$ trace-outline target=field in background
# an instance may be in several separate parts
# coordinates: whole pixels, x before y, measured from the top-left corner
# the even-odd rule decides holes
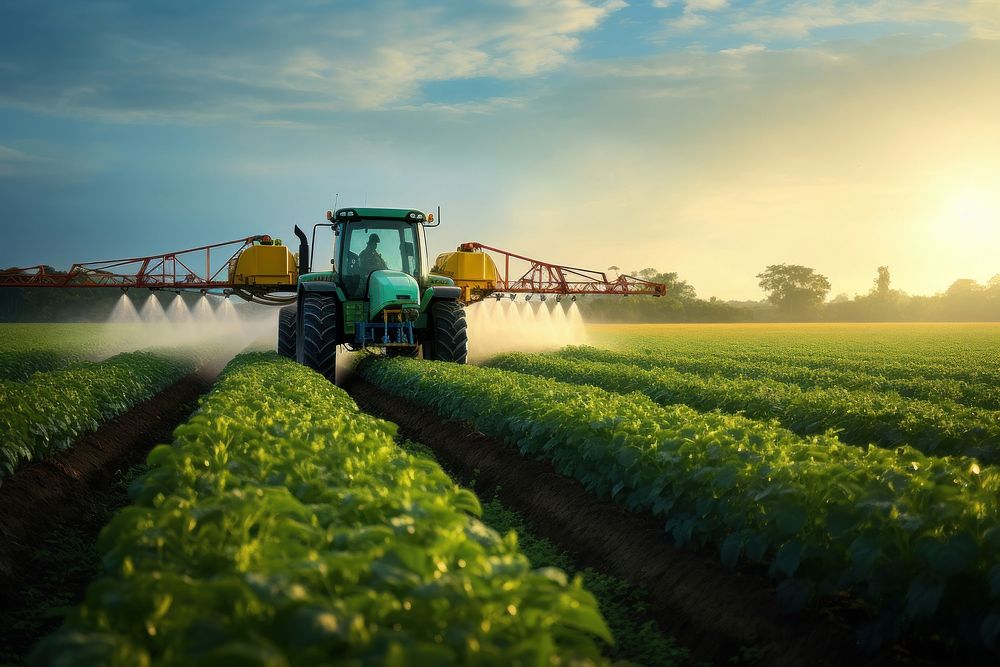
[[[694,351],[719,353],[728,351],[765,350],[825,349],[849,356],[877,353],[889,348],[912,357],[949,358],[962,351],[986,354],[996,364],[1000,359],[1000,323],[804,323],[724,324],[586,324],[586,332],[592,345],[617,349],[628,346],[680,351]]]

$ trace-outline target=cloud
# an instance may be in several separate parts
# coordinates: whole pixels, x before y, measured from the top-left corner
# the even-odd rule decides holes
[[[720,53],[735,56],[742,56],[761,52],[767,50],[765,46],[761,44],[746,44],[739,47],[724,49],[720,50]]]
[[[951,24],[965,27],[971,37],[1000,38],[1000,4],[990,0],[799,0],[792,2],[768,1],[730,4],[724,0],[692,0],[686,3],[682,16],[665,21],[672,30],[683,32],[707,26],[732,34],[750,35],[760,40],[805,39],[822,29],[869,24],[906,25]],[[714,13],[710,20],[708,12]]]
[[[724,8],[729,4],[727,0],[688,0],[685,4],[685,9],[692,12],[699,11],[717,11]]]
[[[58,114],[96,116],[115,122],[177,122],[249,118],[286,111],[356,111],[435,102],[421,97],[423,84],[472,78],[527,79],[565,66],[580,46],[580,38],[626,4],[620,0],[555,0],[511,3],[493,0],[444,7],[384,0],[349,6],[320,1],[293,3],[270,1],[251,4],[231,0],[215,3],[176,2],[167,4],[84,2],[21,3],[8,10],[0,28],[0,105]]]
[[[0,178],[10,177],[17,175],[24,175],[26,171],[30,170],[45,162],[44,158],[35,155],[31,155],[22,151],[0,145]]]

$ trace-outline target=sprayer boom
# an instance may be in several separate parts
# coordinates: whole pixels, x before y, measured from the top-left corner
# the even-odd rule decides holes
[[[247,289],[254,291],[294,290],[297,274],[295,257],[280,243],[267,235],[255,235],[231,241],[213,244],[157,255],[80,263],[75,264],[66,272],[59,272],[45,265],[0,270],[0,287],[97,288],[202,289]]]
[[[300,276],[309,273],[309,245],[304,233],[295,227],[301,242],[299,254],[295,255],[278,240],[266,235],[259,235],[157,255],[74,264],[66,273],[44,265],[0,270],[0,287],[90,288],[220,290],[257,303],[280,306],[293,304]],[[489,296],[525,294],[579,295],[665,295],[668,286],[627,275],[609,278],[606,272],[554,264],[476,242],[459,245],[456,251],[439,255],[431,273],[451,279],[461,290],[460,302],[471,303]],[[367,209],[350,209],[351,214],[367,213]],[[432,280],[434,275],[420,279]]]
[[[638,295],[665,296],[668,286],[623,274],[610,279],[605,272],[554,264],[476,242],[468,242],[460,245],[455,252],[440,254],[432,271],[452,278],[463,291],[465,302],[477,301],[490,295],[511,294],[598,295]],[[500,256],[499,264],[488,252]]]

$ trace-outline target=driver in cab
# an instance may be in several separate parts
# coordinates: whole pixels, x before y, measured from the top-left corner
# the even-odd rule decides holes
[[[376,234],[371,234],[368,239],[366,248],[359,254],[359,265],[361,276],[367,276],[373,271],[387,269],[388,267],[383,258],[376,248],[381,238]]]

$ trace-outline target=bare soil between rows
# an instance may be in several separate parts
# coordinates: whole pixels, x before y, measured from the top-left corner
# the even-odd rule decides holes
[[[430,408],[387,394],[355,376],[343,386],[364,411],[398,424],[402,435],[428,446],[445,469],[463,483],[471,485],[483,499],[497,495],[503,503],[523,515],[537,533],[566,549],[578,563],[619,577],[650,592],[653,620],[691,650],[695,661],[726,662],[744,647],[754,647],[761,665],[840,665],[867,666],[935,664],[897,646],[869,656],[856,648],[850,605],[836,601],[792,615],[781,614],[776,601],[775,582],[758,568],[724,568],[716,553],[675,548],[655,518],[627,512],[610,500],[594,497],[578,481],[557,474],[549,463],[528,458],[508,444],[474,430],[469,424],[444,420]]]
[[[198,398],[211,387],[212,378],[193,372],[150,399],[100,426],[98,430],[81,438],[70,448],[47,459],[28,463],[0,484],[0,612],[0,618],[32,617],[45,595],[81,599],[86,586],[97,572],[87,567],[73,568],[73,573],[48,571],[46,558],[70,541],[80,544],[81,558],[89,557],[98,533],[113,512],[129,501],[120,480],[122,472],[142,462],[156,444],[171,442],[173,430],[187,419],[197,406]],[[9,627],[0,629],[0,639],[6,654],[25,652],[42,635],[58,626],[61,620],[57,614],[36,633],[33,627],[19,631]]]

